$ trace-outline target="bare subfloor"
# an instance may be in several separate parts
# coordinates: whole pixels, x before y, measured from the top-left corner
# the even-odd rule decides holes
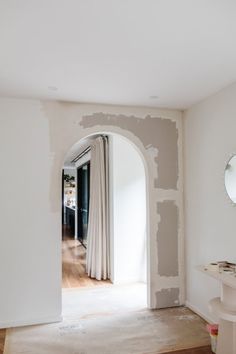
[[[22,354],[27,352],[34,354],[123,354],[152,354],[173,352],[180,354],[204,354],[209,353],[209,339],[205,329],[205,322],[185,307],[152,311],[143,307],[144,284],[134,284],[134,285],[101,287],[86,289],[68,289],[63,291],[63,322],[45,325],[24,327],[8,330],[4,354]],[[184,350],[188,348],[193,348],[189,351]],[[197,347],[202,349],[192,349]]]
[[[72,239],[68,229],[65,229],[62,245],[63,273],[63,281],[62,285],[64,289],[63,294],[64,311],[63,315],[64,319],[63,323],[38,326],[32,326],[8,330],[4,354],[22,354],[26,352],[33,354],[68,354],[88,354],[92,353],[101,354],[155,354],[159,353],[174,354],[211,354],[209,340],[205,330],[205,325],[204,321],[187,309],[181,308],[152,311],[146,310],[145,296],[146,290],[144,284],[137,284],[115,287],[109,282],[102,282],[91,279],[85,274],[85,263],[86,251],[78,241]],[[0,330],[0,354],[2,354],[3,350],[6,330]],[[102,285],[104,288],[97,287]]]

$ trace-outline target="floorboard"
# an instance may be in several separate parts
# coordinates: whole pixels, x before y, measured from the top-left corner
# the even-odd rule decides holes
[[[188,349],[181,350],[169,352],[167,353],[162,353],[165,354],[212,354],[212,352],[210,346],[203,346],[205,347],[201,347]]]
[[[0,329],[0,354],[3,354],[4,346],[6,331],[5,329]]]
[[[64,225],[63,228],[62,253],[62,288],[68,288],[89,287],[109,285],[113,284],[109,280],[105,280],[99,281],[95,279],[90,278],[86,273],[86,250],[83,245],[70,234],[70,229]]]

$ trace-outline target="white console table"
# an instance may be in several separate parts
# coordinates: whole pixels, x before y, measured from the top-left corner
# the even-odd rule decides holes
[[[216,314],[219,319],[219,331],[217,345],[217,354],[236,354],[236,274],[230,274],[226,272],[213,271],[209,270],[204,266],[200,266],[196,268],[205,274],[214,278],[221,282],[221,297],[212,299],[209,304],[212,312]]]

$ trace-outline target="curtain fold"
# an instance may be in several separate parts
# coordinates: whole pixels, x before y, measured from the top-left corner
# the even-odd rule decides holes
[[[86,271],[89,276],[98,280],[110,279],[110,253],[109,230],[109,192],[108,157],[108,137],[100,136],[95,139],[91,146],[90,178],[90,193],[89,216],[88,226],[87,243]]]

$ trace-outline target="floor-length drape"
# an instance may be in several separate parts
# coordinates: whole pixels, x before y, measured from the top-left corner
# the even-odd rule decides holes
[[[98,280],[105,279],[109,279],[110,275],[110,262],[109,229],[109,204],[108,161],[108,138],[104,136],[99,136],[94,141],[91,146],[90,178],[90,195],[89,216],[87,242],[87,247],[86,270],[89,276]]]

